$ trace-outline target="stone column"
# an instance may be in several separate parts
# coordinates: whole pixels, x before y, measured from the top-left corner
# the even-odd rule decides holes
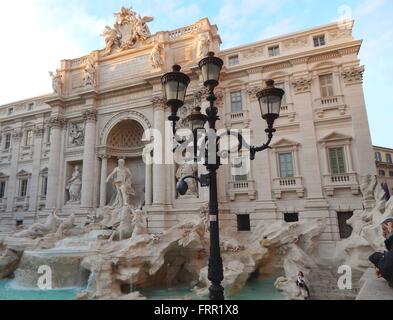
[[[96,130],[97,114],[95,110],[89,110],[84,113],[85,125],[85,135],[84,152],[83,163],[82,186],[81,207],[85,209],[89,209],[93,208],[94,190],[94,165],[95,161],[96,137]]]
[[[42,126],[34,128],[34,142],[33,147],[34,145],[33,156],[33,162],[32,175],[30,183],[30,189],[31,191],[29,203],[29,211],[33,212],[37,210],[37,204],[39,195],[40,185],[40,173],[41,153],[42,143],[44,132],[44,128]]]
[[[106,155],[100,155],[101,161],[101,170],[100,199],[100,208],[102,208],[106,206],[107,202],[107,186],[106,181],[108,173],[108,156]]]
[[[17,191],[18,184],[17,177],[16,177],[18,169],[18,165],[20,152],[20,146],[23,134],[22,128],[20,128],[13,130],[12,135],[11,154],[12,158],[11,159],[10,176],[9,181],[7,187],[7,212],[13,212],[14,198],[17,197],[18,189]]]
[[[55,116],[50,119],[51,133],[51,139],[50,137],[51,144],[49,164],[48,173],[48,192],[46,204],[46,208],[49,210],[55,209],[57,205],[57,196],[59,191],[60,171],[61,142],[62,134],[62,130],[66,122],[62,116]]]
[[[153,97],[154,119],[154,128],[156,131],[156,135],[160,133],[161,135],[161,142],[156,144],[155,143],[154,153],[153,174],[153,205],[164,205],[165,203],[166,190],[165,181],[166,172],[164,171],[165,167],[163,164],[164,159],[165,137],[165,120],[164,101],[162,97]],[[155,162],[161,158],[161,163],[157,163]],[[158,139],[155,135],[155,140]]]

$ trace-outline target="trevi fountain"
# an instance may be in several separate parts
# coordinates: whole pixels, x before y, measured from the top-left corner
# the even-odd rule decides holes
[[[114,299],[137,300],[151,298],[206,299],[208,295],[207,267],[209,230],[207,205],[200,208],[200,215],[185,215],[179,224],[160,234],[149,234],[143,208],[132,205],[133,191],[130,172],[120,159],[119,165],[108,178],[116,187],[117,193],[111,206],[106,206],[100,217],[89,217],[81,223],[77,223],[74,215],[62,220],[54,211],[45,221],[37,223],[22,231],[0,238],[0,279],[7,279],[1,282],[0,299],[8,292],[10,298],[39,298],[40,294],[47,299]],[[383,249],[383,239],[380,226],[380,220],[393,215],[393,200],[385,201],[384,192],[372,176],[362,177],[361,189],[365,201],[375,201],[376,205],[372,210],[358,211],[347,223],[354,229],[351,237],[340,244],[334,261],[325,261],[316,255],[319,239],[325,225],[325,221],[287,223],[282,221],[258,225],[253,232],[236,239],[223,229],[221,244],[224,265],[224,286],[227,299],[285,299],[304,300],[307,294],[295,284],[298,270],[302,270],[306,276],[327,264],[339,266],[347,265],[358,271],[364,271],[370,267],[367,258],[373,251]],[[39,284],[45,268],[49,268],[51,290],[39,290]]]

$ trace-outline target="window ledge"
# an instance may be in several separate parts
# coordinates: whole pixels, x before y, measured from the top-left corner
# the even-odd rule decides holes
[[[277,199],[281,199],[282,195],[282,193],[291,192],[296,192],[299,198],[303,198],[304,197],[305,189],[303,185],[302,177],[288,177],[286,178],[277,178],[273,179],[273,191],[276,198]]]
[[[324,175],[324,189],[327,196],[334,196],[334,194],[335,190],[342,189],[351,189],[353,195],[358,195],[359,193],[359,185],[356,173],[346,173],[342,174],[338,174],[334,175],[328,174],[329,175]]]

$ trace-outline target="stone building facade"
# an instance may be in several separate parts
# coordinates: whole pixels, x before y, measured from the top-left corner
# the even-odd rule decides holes
[[[287,222],[325,217],[327,223],[323,239],[326,246],[332,248],[340,238],[340,221],[363,207],[359,186],[359,175],[375,174],[375,164],[363,93],[362,81],[364,69],[357,56],[363,42],[352,37],[353,22],[346,25],[331,24],[227,50],[220,50],[221,41],[217,27],[205,19],[180,29],[151,35],[145,21],[125,19],[126,11],[117,15],[115,28],[107,27],[105,32],[106,48],[72,60],[63,60],[57,73],[52,73],[54,94],[0,106],[1,147],[0,152],[0,224],[4,226],[28,225],[57,208],[62,216],[75,213],[80,217],[99,212],[111,199],[115,190],[105,179],[116,166],[118,158],[124,159],[133,176],[133,185],[148,217],[148,227],[151,232],[159,232],[174,225],[183,214],[198,212],[208,199],[208,189],[200,188],[181,198],[176,192],[175,185],[182,169],[175,165],[153,164],[144,165],[146,132],[149,128],[159,130],[164,138],[169,133],[165,129],[169,111],[164,107],[160,77],[178,63],[191,78],[184,111],[198,104],[205,105],[198,62],[210,49],[225,61],[218,93],[221,119],[217,127],[229,129],[250,129],[252,145],[265,143],[265,123],[261,118],[255,94],[267,79],[273,78],[286,92],[271,150],[258,155],[253,163],[243,158],[241,165],[249,167],[248,173],[241,175],[233,174],[233,165],[223,165],[219,171],[219,195],[222,229],[244,233],[262,220],[271,221],[284,218]],[[80,174],[80,197],[70,199],[70,186],[75,172]],[[134,33],[127,32],[127,27],[139,26]],[[204,167],[199,165],[196,171],[204,174]],[[116,32],[124,37],[112,37]]]
[[[374,146],[374,151],[377,170],[379,184],[386,184],[389,189],[390,195],[393,195],[393,149],[382,147]]]

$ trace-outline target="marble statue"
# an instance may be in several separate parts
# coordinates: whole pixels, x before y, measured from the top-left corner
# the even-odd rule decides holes
[[[62,90],[63,84],[62,75],[61,75],[59,70],[57,68],[56,73],[54,73],[51,71],[50,70],[49,74],[52,79],[52,87],[55,93],[59,94],[60,95],[62,94]]]
[[[83,125],[75,123],[71,123],[69,131],[69,142],[70,146],[74,147],[78,147],[83,145],[84,141],[84,130]]]
[[[104,37],[105,43],[105,48],[104,50],[106,55],[109,55],[114,47],[117,46],[118,46],[119,40],[119,36],[117,31],[109,26],[106,26],[103,32],[102,36]]]
[[[141,235],[145,235],[149,233],[148,232],[146,226],[146,221],[144,216],[142,210],[138,209],[134,211],[133,225],[133,229],[132,238],[134,238]]]
[[[102,36],[104,37],[106,46],[104,52],[107,55],[111,54],[114,49],[125,50],[129,49],[136,45],[140,41],[146,41],[151,35],[151,33],[147,23],[155,20],[151,17],[142,17],[135,12],[130,8],[121,7],[120,12],[114,14],[115,18],[115,23],[113,28],[106,26]]]
[[[198,46],[198,58],[202,58],[207,56],[207,55],[210,50],[210,40],[207,34],[201,34],[199,35]]]
[[[120,223],[117,228],[115,227],[113,232],[109,240],[111,241],[115,240],[115,238],[121,241],[131,238],[133,230],[133,219],[132,212],[129,206],[123,206],[120,212]]]
[[[76,203],[80,202],[81,198],[81,191],[82,183],[80,170],[79,166],[75,166],[71,179],[68,180],[68,183],[66,189],[68,191],[69,195],[69,202],[67,203]]]
[[[178,181],[188,176],[196,176],[197,172],[197,165],[195,164],[185,163],[179,167],[176,173],[176,177]],[[189,178],[190,179],[185,179],[185,181],[188,185],[188,189],[186,195],[187,196],[197,196],[198,194],[198,188],[197,183],[195,179]]]
[[[58,239],[63,239],[66,235],[66,233],[75,227],[76,227],[75,221],[76,221],[75,215],[73,214],[71,214],[68,218],[63,220],[63,221],[60,225],[57,231],[56,230],[56,235]]]
[[[125,167],[125,162],[122,158],[118,161],[118,165],[108,177],[105,183],[109,183],[113,178],[113,184],[116,190],[116,194],[115,198],[111,204],[111,208],[121,208],[131,204],[131,197],[135,195],[135,191],[132,186],[132,175],[129,169]]]
[[[150,62],[154,70],[155,69],[159,69],[163,65],[163,61],[161,55],[162,50],[162,46],[158,43],[157,43],[152,50],[152,51],[150,55]]]
[[[83,79],[85,87],[86,86],[91,86],[96,87],[97,83],[97,78],[96,65],[93,57],[89,56],[90,57],[87,57],[85,62],[84,77]]]
[[[44,223],[36,223],[31,226],[26,230],[24,230],[13,235],[14,238],[28,238],[35,239],[43,237],[49,234],[53,234],[56,233],[61,222],[60,218],[58,218],[57,214],[57,210],[55,210],[49,215]]]

